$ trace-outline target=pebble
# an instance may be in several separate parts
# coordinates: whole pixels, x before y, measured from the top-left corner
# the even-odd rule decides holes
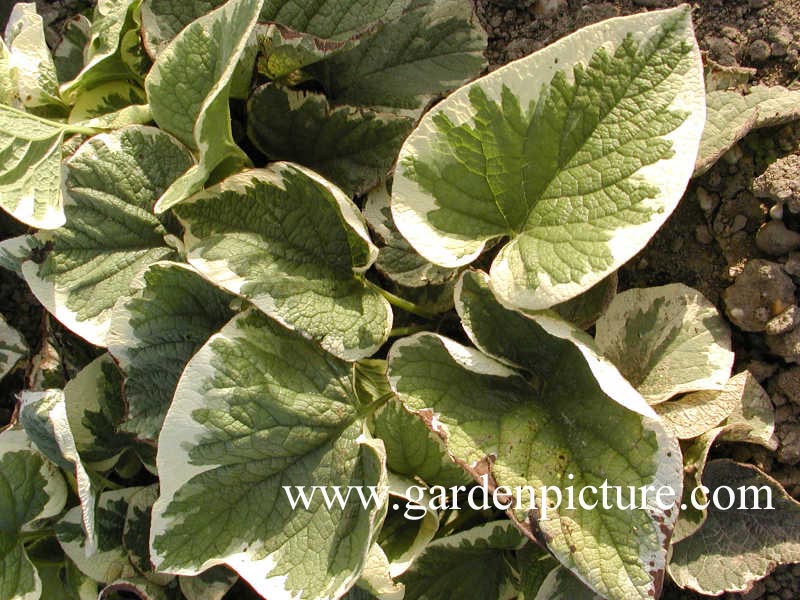
[[[748,53],[751,59],[752,60],[757,63],[767,61],[771,55],[771,47],[769,43],[764,40],[758,39],[751,43],[749,47]]]
[[[750,8],[755,9],[759,9],[764,7],[768,5],[769,4],[769,0],[750,0],[749,3]]]
[[[735,232],[740,231],[746,227],[747,223],[747,217],[742,214],[737,214],[734,218],[731,224],[731,232]]]
[[[736,58],[737,47],[735,43],[728,39],[722,37],[710,36],[705,39],[710,53],[715,60],[720,64],[724,66],[737,66],[738,62]]]
[[[710,213],[718,206],[720,199],[718,195],[710,192],[702,187],[698,187],[696,191],[698,202],[702,210],[706,213]]]
[[[784,311],[770,319],[765,326],[765,332],[769,335],[779,335],[787,333],[796,328],[800,323],[800,309],[796,305],[792,305]]]
[[[800,278],[800,252],[791,252],[788,257],[786,262],[784,265],[784,269],[787,273],[793,277]]]
[[[800,406],[800,366],[793,366],[782,370],[773,378],[769,380],[768,390],[773,403],[778,406],[788,403],[796,403]]]
[[[785,25],[777,26],[770,27],[768,34],[768,39],[774,43],[787,48],[793,41],[793,34],[789,27]]]
[[[800,212],[800,178],[798,174],[800,170],[800,154],[790,154],[776,160],[768,166],[766,170],[752,181],[752,191],[757,197],[770,199],[777,202],[784,203],[791,213],[795,214]]]
[[[782,358],[787,362],[796,363],[800,362],[800,328],[796,328],[788,332],[778,335],[766,335],[767,345],[771,353]]]
[[[774,220],[781,220],[783,217],[783,204],[779,203],[775,203],[769,210],[770,217]]]
[[[780,256],[795,250],[800,249],[800,234],[787,228],[783,222],[778,220],[772,220],[765,223],[758,231],[756,235],[756,245],[761,251],[773,256]]]
[[[795,286],[791,279],[783,270],[780,264],[760,259],[751,259],[746,265],[733,284],[724,291],[723,298],[727,314],[734,324],[744,331],[757,332],[764,331],[768,322],[771,318],[795,304]]]
[[[800,462],[800,429],[794,428],[784,428],[779,437],[778,459],[783,463],[792,465]]]

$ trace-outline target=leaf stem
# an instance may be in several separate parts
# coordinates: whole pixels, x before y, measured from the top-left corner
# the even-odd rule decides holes
[[[38,530],[26,532],[20,532],[19,536],[20,540],[24,543],[33,542],[46,538],[51,537],[55,535],[55,528],[46,528]]]
[[[380,397],[373,402],[364,406],[364,407],[359,410],[358,415],[360,417],[364,417],[370,415],[376,411],[385,404],[390,398],[394,397],[394,393],[390,392]]]
[[[390,330],[389,337],[400,337],[410,335],[419,332],[428,330],[427,326],[419,324],[402,327],[394,328]]]
[[[436,317],[437,313],[428,310],[410,301],[395,295],[375,284],[368,279],[364,278],[363,280],[367,286],[381,294],[390,304],[407,312],[426,319],[431,319]]]
[[[8,111],[17,114],[26,118],[38,121],[50,127],[61,130],[65,133],[81,134],[86,135],[94,135],[100,132],[101,130],[93,128],[67,124],[40,117],[36,115],[22,111],[11,106],[3,105],[2,110]]]

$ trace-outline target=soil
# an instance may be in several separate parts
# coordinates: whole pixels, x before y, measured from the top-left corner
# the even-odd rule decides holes
[[[736,358],[735,371],[750,369],[770,394],[776,408],[778,449],[771,453],[759,447],[740,444],[717,447],[711,456],[725,456],[755,464],[780,481],[795,498],[800,500],[800,311],[796,287],[800,282],[800,123],[752,133],[724,156],[709,172],[691,183],[677,210],[645,249],[620,271],[620,289],[682,282],[701,291],[730,319]],[[800,74],[800,0],[705,0],[692,3],[697,37],[705,58],[727,66],[753,67],[752,83],[797,87]],[[477,15],[489,34],[488,62],[490,70],[545,46],[583,26],[611,17],[675,6],[679,0],[618,0],[611,2],[580,0],[475,0]],[[40,306],[13,273],[0,270],[0,312],[24,333],[32,350],[41,348],[48,330],[50,342],[60,343],[59,326],[50,325]],[[729,594],[724,598],[779,600],[800,599],[800,564],[780,567],[745,595]],[[91,4],[88,0],[36,1],[41,13],[57,32],[59,23]],[[0,422],[5,422],[13,404],[14,392],[22,388],[25,373],[14,373],[0,383]],[[24,228],[0,212],[0,239],[23,233]],[[706,598],[668,585],[663,597],[670,599]],[[86,347],[66,349],[82,363],[94,353]],[[11,3],[1,3],[0,23],[4,22]],[[62,363],[61,370],[72,370]]]

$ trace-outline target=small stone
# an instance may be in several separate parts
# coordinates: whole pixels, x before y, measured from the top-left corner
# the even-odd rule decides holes
[[[764,330],[768,321],[774,316],[795,304],[795,287],[791,279],[783,270],[780,264],[760,259],[751,259],[744,267],[743,271],[736,278],[735,283],[724,291],[723,298],[728,316],[735,325],[745,331],[758,332]]]
[[[742,214],[737,214],[734,218],[731,225],[731,232],[735,232],[740,231],[746,227],[747,223],[747,217]]]
[[[779,203],[775,203],[769,210],[769,214],[772,219],[777,220],[781,220],[783,217],[783,204]]]
[[[748,52],[751,60],[757,63],[764,62],[770,58],[772,52],[770,44],[764,40],[759,39],[751,43]]]
[[[794,366],[781,370],[778,375],[769,380],[768,389],[774,404],[778,406],[788,403],[795,403],[800,406],[800,366]]]
[[[793,41],[793,34],[789,27],[785,25],[775,26],[770,27],[767,38],[773,42],[788,47]]]
[[[722,37],[710,36],[705,39],[710,53],[715,61],[724,66],[737,66],[738,62],[736,58],[737,47],[735,43],[728,39]]]
[[[770,47],[771,49],[771,55],[776,58],[781,58],[787,55],[788,47],[778,42],[773,42]]]
[[[759,249],[767,254],[774,256],[780,256],[795,250],[800,249],[800,234],[794,231],[788,229],[782,221],[772,220],[764,224],[759,230],[756,235],[756,245]]]
[[[720,202],[719,196],[708,191],[702,187],[698,187],[696,191],[698,202],[702,210],[706,213],[711,213]]]
[[[787,273],[793,277],[800,278],[800,252],[791,252],[788,257],[784,265],[784,269]]]
[[[781,313],[769,319],[765,327],[765,332],[769,335],[780,335],[789,332],[797,327],[800,323],[800,310],[796,305],[792,305]]]
[[[771,353],[782,358],[787,362],[796,363],[800,362],[800,328],[796,328],[788,332],[780,335],[767,335],[766,339],[768,347]]]
[[[800,178],[798,174],[800,170],[800,154],[790,154],[776,160],[767,167],[764,172],[752,181],[752,191],[757,197],[770,199],[777,202],[785,203],[790,212],[795,214],[800,212]]]
[[[706,245],[710,244],[713,240],[712,234],[707,226],[703,224],[696,226],[695,235],[697,241],[701,244]]]
[[[796,428],[785,429],[779,437],[778,459],[785,464],[793,465],[800,462],[800,429]]]
[[[743,36],[737,28],[727,25],[729,26],[724,26],[720,29],[720,33],[726,38],[734,42]]]
[[[760,9],[768,5],[769,4],[769,0],[749,0],[749,4],[750,8],[755,9]]]

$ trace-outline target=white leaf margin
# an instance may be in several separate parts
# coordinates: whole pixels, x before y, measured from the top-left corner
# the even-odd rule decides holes
[[[490,99],[499,102],[503,83],[507,85],[523,106],[536,99],[542,86],[548,85],[556,72],[563,71],[570,83],[575,82],[570,66],[587,62],[601,45],[612,53],[628,33],[639,43],[658,32],[664,21],[682,13],[687,22],[686,27],[692,32],[689,7],[685,5],[676,8],[613,18],[584,28],[527,57],[517,60],[460,88],[426,114],[401,149],[392,189],[392,215],[398,230],[420,254],[435,264],[453,268],[467,265],[476,259],[495,236],[474,240],[440,231],[427,221],[426,215],[437,208],[434,198],[407,176],[404,164],[408,156],[429,156],[438,131],[433,119],[444,110],[456,126],[471,122],[472,108],[468,95],[473,86],[480,86]],[[692,175],[706,117],[705,90],[700,52],[695,37],[690,35],[693,66],[689,75],[681,78],[681,88],[668,109],[688,112],[688,117],[680,126],[663,138],[672,142],[676,155],[640,169],[634,176],[658,188],[659,194],[642,204],[655,212],[646,223],[618,228],[608,243],[613,259],[611,267],[584,275],[580,280],[562,284],[550,282],[548,276],[541,274],[539,287],[534,290],[518,288],[513,284],[513,276],[507,264],[495,260],[491,270],[493,290],[505,305],[532,310],[543,309],[565,301],[588,289],[637,253],[664,223],[677,205]]]

